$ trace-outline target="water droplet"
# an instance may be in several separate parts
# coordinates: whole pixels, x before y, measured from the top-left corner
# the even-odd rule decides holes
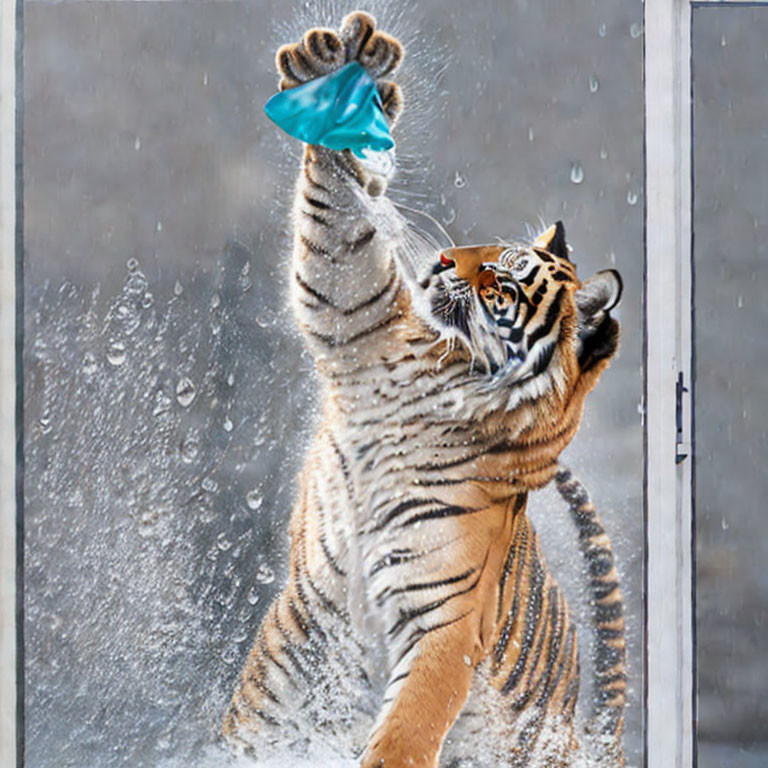
[[[640,24],[635,22],[630,25],[630,34],[632,38],[638,38],[642,32],[642,28]]]
[[[129,271],[133,271],[137,270],[139,266],[139,261],[135,258],[131,258],[126,262],[126,266]]]
[[[223,651],[221,656],[222,660],[225,664],[229,665],[233,664],[236,660],[237,656],[235,648],[228,648]]]
[[[135,151],[139,151],[141,149],[142,143],[140,137],[136,136],[134,144],[134,147]]]
[[[143,273],[138,270],[138,261],[135,260],[135,266],[129,262],[129,267],[132,271],[126,280],[124,288],[124,294],[134,296],[139,296],[146,292],[148,287],[147,279]]]
[[[139,525],[139,534],[145,537],[152,535],[154,532],[154,527],[158,522],[160,518],[160,513],[158,509],[151,509],[142,511],[138,519]]]
[[[148,308],[152,305],[153,301],[153,296],[151,292],[146,292],[142,298],[141,304],[144,309]]]
[[[91,352],[86,352],[84,356],[83,355],[82,372],[87,376],[91,376],[96,372],[98,365],[95,357]]]
[[[206,86],[207,86],[208,82],[208,74],[206,70],[203,75],[203,85]]]
[[[570,177],[571,182],[575,184],[582,184],[584,177],[584,172],[583,168],[580,163],[576,162],[571,164],[571,168]]]
[[[176,296],[178,296],[182,295],[183,291],[183,287],[180,281],[176,280],[173,291]]]
[[[182,460],[186,463],[192,463],[197,458],[199,450],[199,442],[196,435],[193,433],[186,436],[181,444],[180,451]]]
[[[611,251],[609,255],[609,256],[611,263],[615,265],[616,263],[616,255],[614,251]]]
[[[211,308],[214,309],[218,308],[220,304],[220,298],[218,294],[213,294],[210,304]]]
[[[599,83],[598,79],[595,74],[591,74],[589,80],[589,89],[591,93],[596,93],[599,89]]]
[[[737,299],[737,307],[741,309],[742,308],[744,307],[744,299],[743,295],[739,295]]]
[[[256,581],[261,584],[269,584],[273,582],[275,578],[273,570],[267,564],[261,564],[258,568],[255,577]]]
[[[250,269],[250,262],[246,262],[246,263],[242,269],[238,278],[238,285],[240,289],[244,292],[249,290],[252,286],[253,282],[249,275]]]
[[[638,195],[633,189],[629,189],[627,193],[627,202],[630,206],[634,206],[638,200]]]
[[[188,407],[193,401],[196,395],[196,390],[192,381],[187,377],[182,377],[177,384],[176,393],[177,400],[182,407]]]
[[[254,605],[258,602],[259,598],[259,594],[255,587],[251,587],[246,595],[246,600],[250,605]]]
[[[163,390],[161,389],[156,392],[153,410],[153,415],[158,416],[170,410],[172,403],[171,397]]]
[[[233,543],[227,538],[225,531],[218,534],[216,541],[217,547],[222,551],[226,551],[230,549]]]
[[[722,35],[720,43],[721,45],[721,47],[726,47],[727,43],[727,39],[726,39],[725,35]]]
[[[258,510],[262,505],[263,501],[262,497],[257,489],[253,489],[246,494],[246,503],[248,507],[252,510]]]
[[[607,31],[606,24],[602,22],[599,26],[599,31],[598,29],[599,36],[603,38],[606,37]]]
[[[108,343],[106,355],[109,363],[114,366],[119,366],[123,364],[126,358],[126,348],[124,343],[119,340],[113,340]]]
[[[156,230],[157,232],[161,232],[163,228],[162,222],[158,220],[156,224]]]
[[[471,658],[467,655],[463,655],[463,660],[466,666],[470,667],[472,666],[472,662]]]
[[[235,381],[235,377],[233,373],[230,373],[227,377],[227,382],[228,386],[232,387],[234,385]]]
[[[210,493],[215,493],[218,489],[218,485],[216,481],[209,476],[203,479],[201,483],[202,489]]]
[[[725,518],[722,518],[721,523],[721,527],[723,531],[725,531],[729,530],[729,525]]]
[[[529,142],[533,142],[535,137],[533,128],[529,126],[528,131],[528,138]]]
[[[233,423],[229,417],[226,417],[223,423],[223,428],[226,432],[230,432],[232,431],[234,427]]]
[[[600,158],[604,160],[608,158],[608,152],[606,148],[602,147],[600,151]]]
[[[450,225],[455,221],[457,217],[456,210],[452,207],[449,212],[447,217],[443,217],[443,223],[446,225]]]
[[[51,422],[52,420],[49,412],[45,411],[39,418],[37,423],[41,433],[46,434],[50,431],[51,427]]]
[[[141,320],[134,303],[121,302],[113,308],[113,318],[120,323],[121,328],[123,335],[128,336],[132,335],[141,324]]]
[[[463,188],[466,184],[466,179],[456,170],[454,181],[454,186],[457,188]]]

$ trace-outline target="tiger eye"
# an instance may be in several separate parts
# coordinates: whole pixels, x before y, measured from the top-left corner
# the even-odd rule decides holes
[[[478,279],[478,284],[481,289],[485,288],[489,288],[495,286],[497,281],[495,273],[491,270],[484,270],[479,274]]]

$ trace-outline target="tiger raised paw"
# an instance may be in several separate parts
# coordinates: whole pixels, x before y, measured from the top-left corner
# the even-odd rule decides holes
[[[284,45],[277,52],[276,65],[280,74],[279,89],[284,90],[298,86],[311,80],[331,73],[356,60],[375,81],[382,101],[383,110],[391,125],[395,124],[402,110],[402,97],[399,85],[385,78],[395,72],[403,58],[403,47],[397,39],[376,29],[375,19],[367,13],[356,11],[345,18],[339,31],[326,28],[314,28],[305,33],[300,42]]]
[[[435,251],[401,216],[371,172],[349,152],[306,145],[296,190],[293,215],[294,243],[289,278],[293,310],[322,382],[322,416],[300,476],[290,527],[291,543],[288,581],[263,618],[224,722],[224,734],[234,744],[261,757],[273,750],[306,753],[315,740],[367,768],[455,766],[566,766],[576,749],[573,723],[579,683],[577,636],[563,595],[546,565],[526,510],[528,494],[556,477],[559,455],[578,430],[585,399],[617,350],[620,328],[609,312],[622,293],[619,275],[609,270],[580,282],[559,221],[530,244],[506,243]],[[622,765],[620,741],[625,684],[622,601],[609,542],[595,515],[568,481],[561,481],[573,503],[590,568],[598,639],[596,716],[609,766]],[[377,30],[372,16],[358,12],[346,17],[340,30],[314,29],[277,53],[281,89],[294,87],[357,60],[377,82],[386,116],[394,124],[403,107],[399,89],[390,79],[404,55],[399,41]]]

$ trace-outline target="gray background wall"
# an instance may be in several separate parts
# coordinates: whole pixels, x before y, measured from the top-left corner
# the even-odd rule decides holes
[[[768,6],[761,8],[698,8],[694,13],[693,37],[694,107],[694,238],[696,366],[695,392],[697,561],[698,565],[697,631],[699,683],[700,763],[702,767],[768,765],[768,635],[768,578],[764,567],[768,554],[765,532],[768,488],[764,465],[768,443],[768,338],[767,334],[768,236],[768,52]]]
[[[262,104],[274,90],[273,51],[314,23],[336,24],[352,4],[254,2],[26,4],[24,130],[26,329],[26,737],[28,766],[200,765],[260,618],[285,571],[286,527],[295,476],[315,416],[312,371],[284,307],[287,208],[298,149],[263,118]],[[374,10],[384,27],[402,35],[410,51],[402,76],[409,110],[397,137],[401,168],[392,194],[440,219],[458,243],[520,235],[562,217],[582,276],[613,265],[624,275],[622,352],[591,398],[582,428],[565,458],[589,485],[614,538],[627,598],[631,679],[626,742],[635,765],[641,756],[642,438],[641,300],[642,282],[642,3],[588,0],[578,3],[481,0],[467,4],[427,0],[413,4],[378,3]],[[579,619],[586,621],[581,569],[569,520],[553,493],[545,490],[531,506],[549,558]]]

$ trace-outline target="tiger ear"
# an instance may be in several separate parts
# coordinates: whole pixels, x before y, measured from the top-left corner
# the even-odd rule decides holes
[[[580,317],[591,319],[600,312],[607,312],[614,308],[620,301],[623,290],[623,282],[619,272],[611,269],[600,271],[582,283],[575,294],[575,301]]]
[[[541,249],[561,259],[569,260],[568,249],[566,242],[564,224],[558,220],[555,224],[550,227],[534,241],[533,247]]]
[[[589,370],[598,362],[609,359],[614,355],[618,347],[619,335],[619,324],[609,313],[618,303],[621,297],[623,287],[620,275],[616,270],[604,270],[585,281],[577,290],[574,295],[577,312],[577,355],[582,372]]]

